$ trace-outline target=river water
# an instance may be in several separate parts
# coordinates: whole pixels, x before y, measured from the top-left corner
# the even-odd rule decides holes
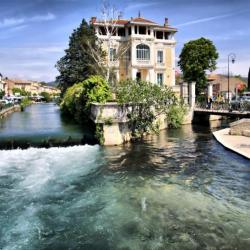
[[[250,249],[250,165],[249,161],[225,149],[215,141],[209,128],[185,126],[180,129],[162,131],[159,136],[149,136],[142,142],[113,147],[90,146],[88,145],[63,148],[31,148],[24,150],[18,149],[0,152],[0,249],[8,250],[63,249],[124,249],[236,249]]]
[[[26,148],[31,146],[40,147],[58,146],[82,144],[86,143],[86,141],[90,142],[94,141],[93,135],[87,126],[83,127],[76,124],[73,121],[61,116],[59,107],[53,103],[42,103],[38,104],[34,104],[26,107],[24,112],[14,112],[5,119],[0,120],[0,149]]]

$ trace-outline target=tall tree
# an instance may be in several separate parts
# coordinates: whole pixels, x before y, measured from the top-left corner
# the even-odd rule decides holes
[[[102,72],[103,70],[90,53],[89,46],[98,53],[100,57],[104,57],[104,53],[101,48],[100,44],[98,42],[92,25],[89,25],[83,18],[82,22],[78,28],[74,30],[69,40],[69,47],[65,51],[65,55],[57,62],[56,67],[60,73],[57,79],[58,85],[62,92],[63,95],[68,88],[74,84],[82,81],[86,79],[90,75],[94,74],[98,74],[105,75],[106,72]]]
[[[196,81],[196,93],[198,94],[205,89],[207,81],[206,78],[206,70],[212,71],[216,69],[216,61],[218,58],[218,54],[216,48],[213,43],[213,42],[208,39],[202,37],[202,38],[195,40],[190,41],[184,45],[180,55],[180,59],[178,63],[183,73],[183,79],[188,82]]]
[[[115,6],[111,5],[110,2],[103,0],[100,13],[101,19],[97,23],[101,23],[102,33],[100,29],[96,31],[101,35],[105,35],[105,42],[104,40],[106,51],[107,51],[106,55],[106,59],[104,62],[102,57],[101,59],[99,53],[89,45],[89,50],[96,63],[99,62],[100,66],[105,69],[102,70],[106,72],[106,81],[108,81],[110,85],[114,84],[114,67],[118,62],[122,60],[124,61],[128,60],[130,51],[130,43],[127,41],[120,42],[118,47],[117,42],[114,38],[118,32],[119,25],[117,25],[121,16],[121,11],[118,11]]]
[[[248,90],[250,90],[250,69],[249,67],[248,78]]]

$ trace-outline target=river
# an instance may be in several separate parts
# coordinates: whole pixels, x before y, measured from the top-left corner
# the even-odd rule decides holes
[[[194,126],[184,126],[179,129],[161,131],[160,135],[148,136],[141,142],[114,147],[106,147],[85,145],[62,148],[40,148],[18,149],[0,152],[0,249],[8,250],[59,249],[124,249],[250,249],[250,166],[249,161],[225,149],[215,141],[209,128]]]
[[[60,111],[59,107],[53,103],[41,103],[35,104],[26,107],[24,112],[16,112],[9,115],[7,119],[0,120],[0,149],[27,148],[31,146],[40,147],[60,146],[69,145],[77,145],[87,143],[85,142],[93,143],[94,139],[93,136],[93,132],[90,131],[87,126],[83,127],[76,124],[72,121],[60,115]]]

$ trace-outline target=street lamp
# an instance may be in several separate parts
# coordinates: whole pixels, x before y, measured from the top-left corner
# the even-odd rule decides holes
[[[233,65],[234,64],[236,59],[236,55],[234,53],[230,53],[228,56],[228,104],[230,100],[229,99],[229,83],[230,79],[229,81],[230,77],[229,74],[230,70],[229,72],[230,59]]]

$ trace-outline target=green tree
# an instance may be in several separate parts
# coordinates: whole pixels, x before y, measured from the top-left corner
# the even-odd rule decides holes
[[[4,90],[0,90],[0,99],[2,99],[4,97],[5,93],[5,91]]]
[[[41,92],[41,94],[40,94],[43,98],[45,102],[50,102],[52,100],[51,95],[47,92]]]
[[[111,98],[111,92],[107,82],[102,76],[95,75],[90,77],[84,81],[79,83],[75,84],[69,88],[67,90],[63,97],[61,104],[61,108],[63,112],[69,114],[75,118],[79,123],[83,123],[85,121],[89,119],[90,104],[93,102],[104,103]]]
[[[18,93],[22,96],[29,96],[31,93],[25,90],[26,89],[18,88],[13,88],[12,91],[14,95]]]
[[[178,127],[181,123],[185,114],[185,110],[184,106],[180,103],[171,89],[165,86],[161,87],[155,84],[150,83],[142,81],[135,81],[127,80],[122,82],[121,82],[117,89],[117,97],[118,103],[126,105],[130,103],[131,109],[128,114],[129,124],[132,134],[135,138],[139,138],[143,136],[143,134],[152,131],[157,133],[159,129],[159,125],[155,122],[158,117],[163,114],[166,115],[168,121],[168,125],[174,127]],[[178,116],[173,115],[179,112]]]
[[[102,50],[100,45],[97,40],[93,27],[90,25],[83,19],[83,20],[79,27],[73,31],[72,35],[70,36],[68,49],[65,50],[65,55],[57,62],[56,67],[60,73],[56,80],[58,83],[58,85],[62,92],[63,95],[69,86],[70,87],[74,84],[84,81],[88,76],[96,74],[104,74],[104,73],[91,53],[92,50],[96,51],[99,54],[104,56],[104,52]]]
[[[202,37],[202,38],[195,40],[190,41],[185,44],[182,50],[180,55],[180,59],[178,63],[183,73],[183,77],[184,81],[190,82],[195,81],[196,83],[196,93],[198,94],[205,89],[207,81],[206,76],[206,70],[212,71],[216,69],[216,61],[218,58],[218,54],[216,48],[213,43],[213,42],[208,39]]]

